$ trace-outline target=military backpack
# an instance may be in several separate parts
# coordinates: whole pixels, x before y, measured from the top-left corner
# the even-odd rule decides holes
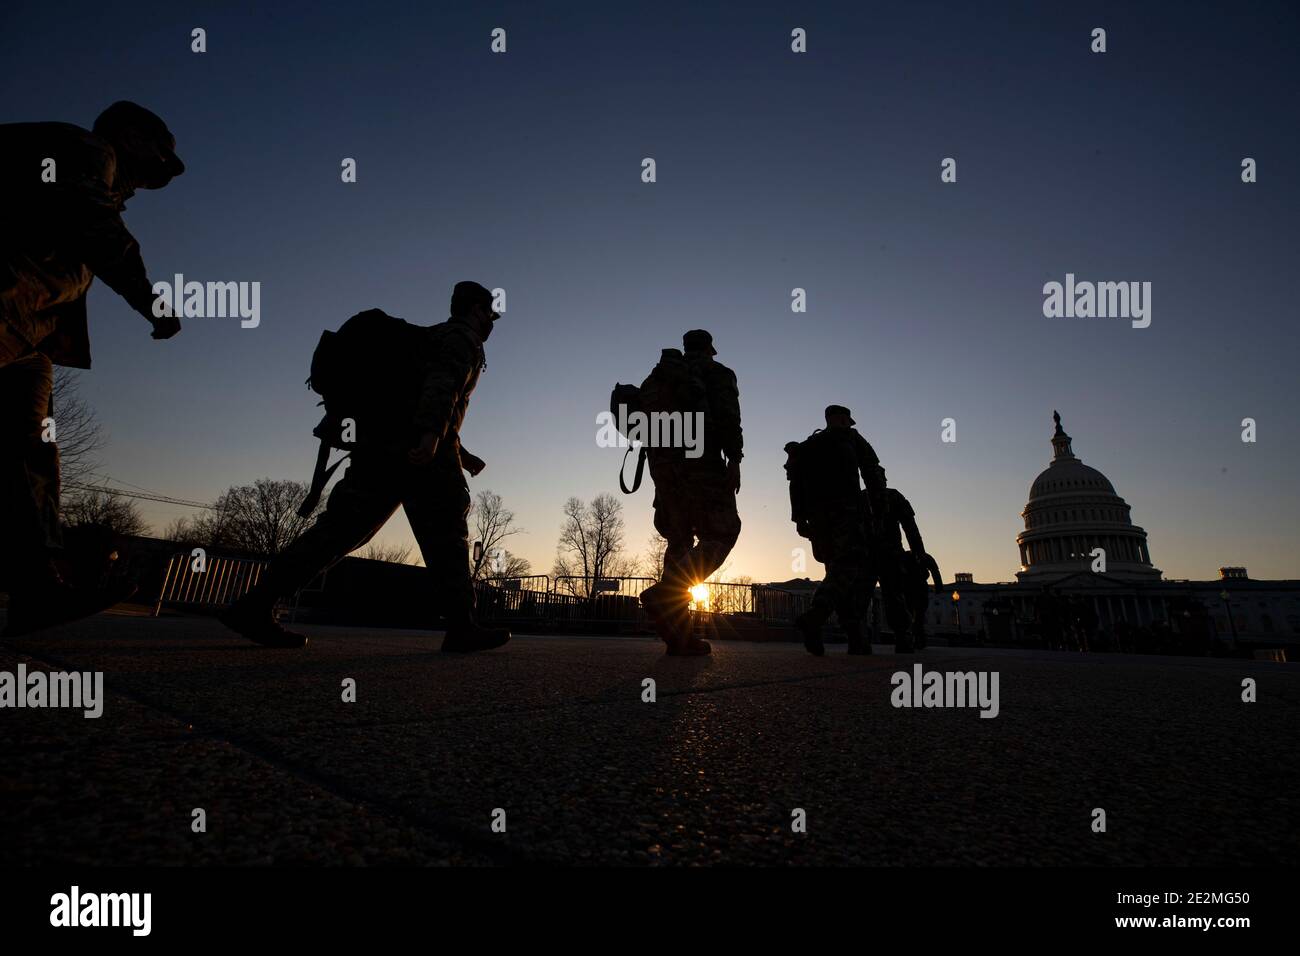
[[[310,489],[298,512],[305,517],[314,510],[330,477],[348,456],[343,456],[327,468],[330,449],[353,450],[360,444],[373,444],[375,438],[399,441],[403,436],[392,433],[393,423],[400,429],[414,413],[422,383],[422,372],[436,346],[435,332],[372,308],[351,317],[336,331],[324,330],[312,355],[307,386],[320,396],[325,414],[312,433],[321,441]],[[363,422],[366,428],[359,431],[356,423]]]
[[[834,466],[833,457],[828,454],[830,447],[821,429],[817,429],[806,439],[800,442],[789,442],[783,447],[787,454],[786,470],[791,504],[791,520],[798,524],[815,520],[820,515],[827,487],[826,478]]]
[[[616,384],[611,393],[610,410],[619,432],[631,441],[636,435],[636,422],[644,422],[654,413],[708,414],[707,386],[698,370],[677,348],[662,349],[660,360],[639,387],[628,384]],[[619,471],[620,488],[626,494],[634,493],[642,483],[645,463],[652,450],[645,444],[629,446]],[[627,457],[636,449],[638,453],[633,485],[629,489],[624,480]],[[655,449],[655,453],[670,456],[685,454],[681,449]]]

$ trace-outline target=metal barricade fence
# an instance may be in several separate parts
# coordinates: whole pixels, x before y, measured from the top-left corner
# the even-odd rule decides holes
[[[791,625],[797,616],[807,609],[811,599],[811,594],[787,591],[769,586],[749,583],[709,581],[700,586],[704,589],[702,602],[693,592],[693,607],[699,611],[707,611],[716,614],[748,617],[759,623],[774,625]]]
[[[793,625],[795,619],[807,609],[811,601],[811,594],[793,592],[767,586],[759,585],[753,587],[752,596],[753,605],[752,612],[765,623],[775,625]]]
[[[657,581],[649,576],[626,576],[603,578],[594,583],[590,577],[531,575],[509,578],[485,578],[474,585],[480,617],[484,619],[528,620],[553,624],[593,622],[646,623],[647,619],[639,600],[640,593]],[[255,586],[269,565],[269,561],[207,555],[200,571],[195,568],[196,558],[182,552],[170,558],[152,614],[157,618],[164,604],[214,608],[228,606]],[[789,625],[808,605],[810,596],[761,585],[726,582],[705,582],[706,601],[693,600],[694,609],[714,614],[748,616],[763,624]]]
[[[546,575],[531,575],[511,577],[498,577],[489,575],[481,579],[478,583],[484,584],[507,591],[546,592],[551,591],[550,577]]]
[[[614,576],[594,579],[590,576],[570,575],[557,575],[554,580],[553,592],[588,598],[598,595],[615,595],[621,597],[639,598],[640,592],[657,582],[657,578],[642,576]]]
[[[537,588],[536,584],[546,582],[546,576],[531,576],[542,579],[542,582],[525,578],[499,579],[487,579],[479,581],[475,586],[477,615],[482,619],[511,620],[527,619],[538,620],[547,618],[551,594],[546,588]]]
[[[200,571],[195,566],[199,559],[181,552],[169,560],[153,613],[154,618],[160,615],[163,604],[178,604],[208,607],[221,607],[229,605],[254,587],[270,562],[253,559],[204,556]]]
[[[558,599],[552,607],[558,621],[590,621],[645,622],[646,617],[639,600],[640,593],[657,581],[652,577],[630,576],[606,577],[594,580],[591,576],[560,575],[555,577],[552,592]]]
[[[723,582],[706,582],[702,585],[704,601],[697,600],[697,592],[693,592],[693,605],[698,609],[720,614],[739,614],[752,615],[755,609],[754,594],[755,586],[750,584]]]

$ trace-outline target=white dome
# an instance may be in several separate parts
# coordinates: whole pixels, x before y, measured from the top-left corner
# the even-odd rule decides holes
[[[1051,494],[1059,493],[1082,492],[1114,496],[1115,492],[1112,484],[1101,472],[1083,463],[1076,458],[1057,459],[1034,480],[1029,493],[1029,500],[1032,504],[1035,499]]]
[[[1130,508],[1103,473],[1081,462],[1072,452],[1072,440],[1061,427],[1059,415],[1054,415],[1057,427],[1052,440],[1055,455],[1049,466],[1039,474],[1031,485],[1028,502],[1022,514],[1026,527],[1017,540],[1021,554],[1020,580],[1050,576],[1061,577],[1093,569],[1097,557],[1104,557],[1106,573],[1126,577],[1159,577],[1159,572],[1151,566],[1145,531],[1130,522]]]

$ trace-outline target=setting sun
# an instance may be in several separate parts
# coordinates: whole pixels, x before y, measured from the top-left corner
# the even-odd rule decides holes
[[[709,607],[709,590],[706,584],[701,583],[690,588],[690,593],[693,605],[702,610],[707,610]]]

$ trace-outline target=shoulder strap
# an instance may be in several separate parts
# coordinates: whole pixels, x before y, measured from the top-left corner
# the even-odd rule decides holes
[[[639,450],[632,488],[628,488],[624,480],[624,475],[627,457],[632,453],[633,448],[629,445],[620,468],[619,476],[620,488],[624,494],[631,494],[636,492],[642,484],[644,469],[647,458],[647,449],[643,445]]]
[[[298,510],[299,516],[306,518],[313,512],[318,505],[325,486],[338,468],[349,457],[350,453],[343,456],[332,465],[327,466],[331,446],[327,438],[321,438],[311,484],[307,494]]]

